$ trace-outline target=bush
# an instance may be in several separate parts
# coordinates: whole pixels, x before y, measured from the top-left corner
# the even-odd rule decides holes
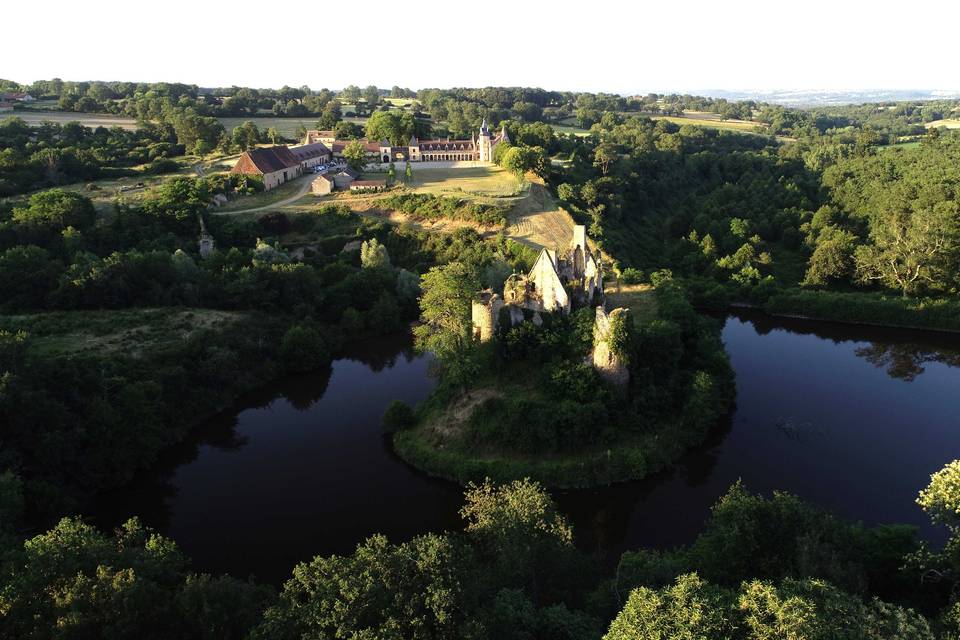
[[[325,342],[317,329],[308,325],[296,325],[287,330],[282,339],[279,350],[279,354],[286,369],[293,372],[302,372],[315,369],[329,363],[330,356],[329,351]]]
[[[630,285],[635,284],[639,284],[643,282],[645,277],[644,273],[640,270],[633,268],[625,268],[620,275],[620,281],[624,284]]]
[[[414,425],[416,421],[414,410],[406,403],[399,400],[395,400],[389,405],[382,418],[382,427],[388,433],[396,432],[410,427]]]

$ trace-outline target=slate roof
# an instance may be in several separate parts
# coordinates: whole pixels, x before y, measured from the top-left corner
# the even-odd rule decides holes
[[[289,148],[290,152],[300,161],[303,161],[330,154],[330,150],[321,142],[296,146]]]
[[[300,166],[300,161],[285,145],[247,150],[235,166],[232,172],[237,173],[256,173],[267,174]]]

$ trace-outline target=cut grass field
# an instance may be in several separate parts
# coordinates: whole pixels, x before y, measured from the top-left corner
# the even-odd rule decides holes
[[[409,187],[419,192],[436,195],[473,196],[481,199],[510,197],[519,195],[521,188],[517,180],[512,174],[498,166],[486,166],[419,169],[413,162],[413,181]]]
[[[76,121],[87,127],[112,127],[116,126],[126,129],[132,130],[137,128],[136,120],[131,118],[109,114],[98,114],[55,111],[15,111],[4,115],[22,118],[30,126],[38,126],[45,122],[51,122],[62,124]]]
[[[728,130],[746,133],[757,133],[766,126],[762,123],[738,120],[722,120],[719,115],[708,112],[688,112],[681,116],[666,116],[629,112],[621,112],[620,116],[627,117],[637,115],[648,117],[654,120],[666,120],[679,125],[692,125],[721,130]],[[579,127],[574,117],[564,119],[560,124],[550,124],[556,132],[584,136],[589,135],[589,131]]]
[[[942,127],[950,129],[955,129],[960,128],[960,119],[941,119],[943,120],[938,120],[927,123],[924,126],[928,128]]]

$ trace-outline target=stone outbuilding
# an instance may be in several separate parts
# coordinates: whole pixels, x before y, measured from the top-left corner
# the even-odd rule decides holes
[[[311,192],[315,195],[328,195],[334,190],[335,186],[334,176],[326,174],[320,174],[315,178],[311,184]]]
[[[358,178],[359,173],[353,169],[348,167],[340,171],[333,176],[336,189],[348,189],[353,182]]]

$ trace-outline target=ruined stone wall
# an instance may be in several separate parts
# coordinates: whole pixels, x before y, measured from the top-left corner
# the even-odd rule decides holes
[[[479,294],[478,299],[473,301],[471,307],[471,316],[473,327],[473,337],[484,343],[492,339],[497,328],[500,311],[504,304],[502,298],[491,290],[485,290]]]
[[[596,310],[593,338],[594,342],[592,357],[593,366],[600,376],[612,384],[619,387],[626,387],[629,381],[629,371],[625,362],[615,352],[611,343],[612,335],[615,325],[621,322],[630,322],[629,310],[625,308],[617,308],[607,314],[601,305]]]

